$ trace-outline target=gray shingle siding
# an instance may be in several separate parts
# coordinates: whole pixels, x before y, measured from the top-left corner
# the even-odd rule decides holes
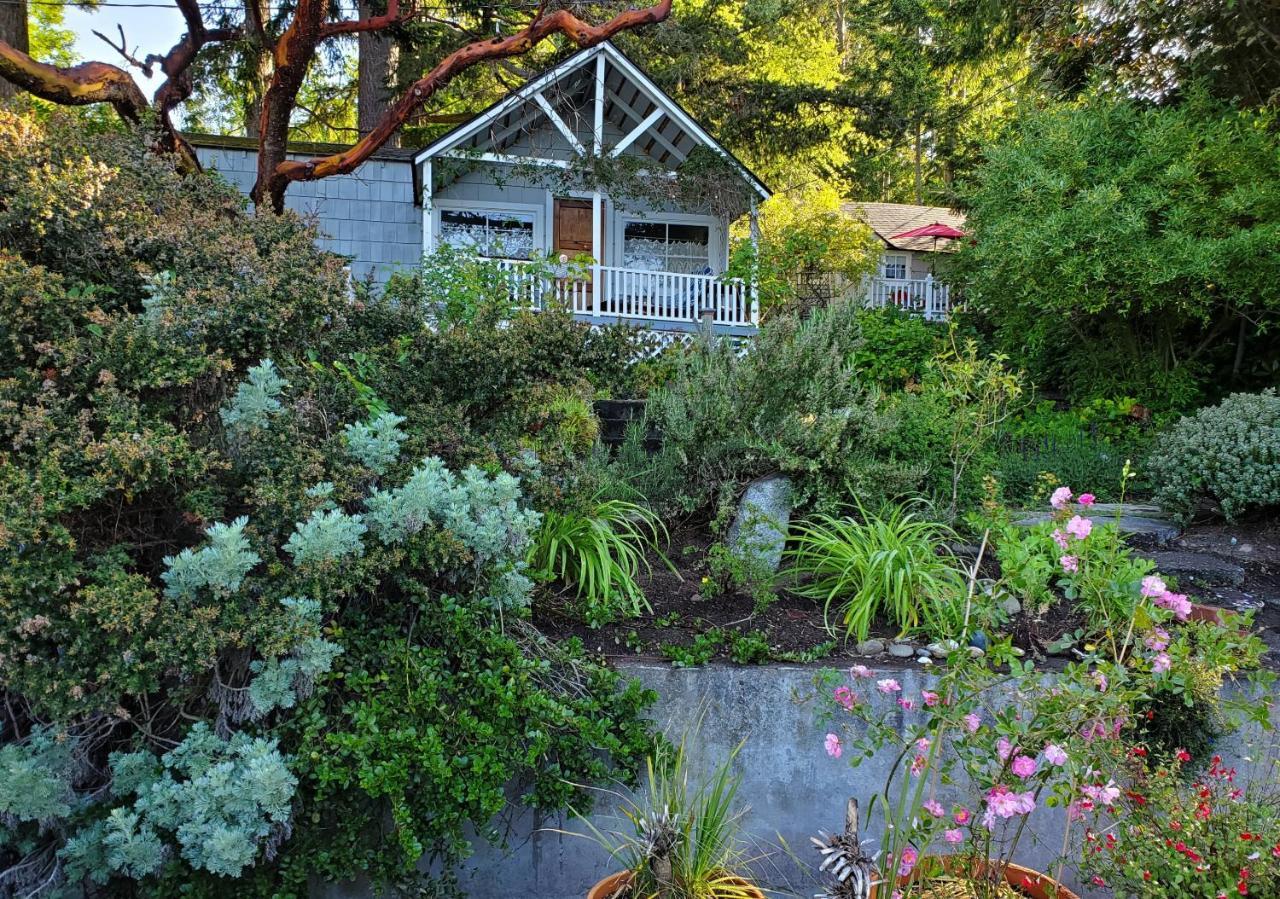
[[[314,217],[322,236],[318,243],[323,249],[351,258],[352,275],[359,280],[371,275],[379,283],[385,282],[393,270],[419,265],[422,249],[422,211],[414,202],[412,164],[407,160],[372,160],[350,175],[291,185],[286,195],[286,206],[302,215]],[[247,196],[257,175],[254,150],[195,145],[197,156],[206,169],[216,172]]]

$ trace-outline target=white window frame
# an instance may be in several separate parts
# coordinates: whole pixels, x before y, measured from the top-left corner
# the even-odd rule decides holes
[[[535,253],[546,254],[547,248],[545,223],[546,210],[541,205],[500,201],[481,201],[454,199],[442,199],[433,201],[431,226],[434,248],[443,245],[441,221],[441,212],[479,212],[495,214],[513,214],[533,217],[533,233],[532,238]]]
[[[880,267],[880,277],[885,280],[910,280],[911,274],[911,254],[908,252],[886,252],[881,254]],[[902,260],[902,266],[903,274],[900,278],[888,275],[888,260],[892,258]]]
[[[723,273],[727,265],[727,248],[724,239],[724,224],[714,216],[679,213],[657,212],[642,214],[628,212],[619,214],[614,217],[614,235],[608,239],[613,256],[622,265],[625,258],[625,236],[626,226],[631,223],[677,225],[696,225],[708,228],[708,264],[713,275]]]

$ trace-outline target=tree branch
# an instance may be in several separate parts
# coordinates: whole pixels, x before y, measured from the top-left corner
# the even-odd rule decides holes
[[[148,104],[145,96],[130,74],[119,67],[103,62],[88,62],[65,68],[39,62],[26,53],[0,40],[0,76],[40,98],[63,105],[87,105],[109,102],[123,118],[132,122],[138,121]]]
[[[522,55],[553,34],[564,34],[582,48],[594,46],[626,30],[663,21],[671,12],[672,0],[660,0],[655,5],[637,10],[627,10],[599,27],[588,24],[563,8],[548,15],[538,15],[521,31],[511,36],[470,43],[449,55],[407,91],[378,126],[354,146],[342,152],[305,161],[283,160],[276,166],[268,189],[271,194],[282,196],[288,182],[313,180],[353,171],[366,161],[402,126],[425,101],[444,87],[461,72],[479,63]]]
[[[409,20],[414,14],[412,9],[401,16],[399,0],[389,0],[386,14],[372,16],[362,19],[336,22],[323,25],[321,29],[321,38],[327,38],[332,36],[382,30]]]

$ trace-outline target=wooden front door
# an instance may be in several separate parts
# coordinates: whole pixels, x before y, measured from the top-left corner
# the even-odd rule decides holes
[[[563,254],[571,258],[584,254],[591,255],[593,251],[592,231],[593,225],[592,202],[587,200],[557,198],[554,202],[554,247],[556,256]]]

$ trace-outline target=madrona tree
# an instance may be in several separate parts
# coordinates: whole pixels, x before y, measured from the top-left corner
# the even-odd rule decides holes
[[[167,53],[136,58],[122,41],[118,49],[126,67],[98,60],[64,68],[33,58],[24,47],[0,39],[0,78],[41,98],[63,105],[110,104],[125,119],[134,123],[153,116],[161,149],[179,154],[189,168],[198,167],[193,153],[176,128],[172,114],[193,94],[195,73],[202,56],[226,45],[243,44],[258,50],[263,85],[257,125],[258,169],[252,197],[259,208],[281,211],[289,184],[352,172],[389,140],[429,100],[463,71],[480,64],[519,57],[554,35],[561,34],[581,47],[592,46],[627,30],[662,21],[670,14],[672,0],[660,0],[649,7],[625,9],[601,24],[591,24],[574,13],[575,4],[557,7],[542,1],[530,14],[527,3],[483,4],[489,30],[447,53],[410,85],[353,147],[309,160],[286,159],[289,130],[307,74],[329,43],[347,36],[392,33],[415,20],[437,16],[450,10],[415,0],[388,0],[382,12],[362,3],[356,16],[344,19],[341,5],[333,0],[295,0],[270,19],[258,0],[245,0],[242,13],[228,17],[225,5],[197,0],[175,0],[188,29]],[[157,69],[166,77],[149,101],[128,68],[150,75]],[[219,24],[208,24],[216,14]]]

